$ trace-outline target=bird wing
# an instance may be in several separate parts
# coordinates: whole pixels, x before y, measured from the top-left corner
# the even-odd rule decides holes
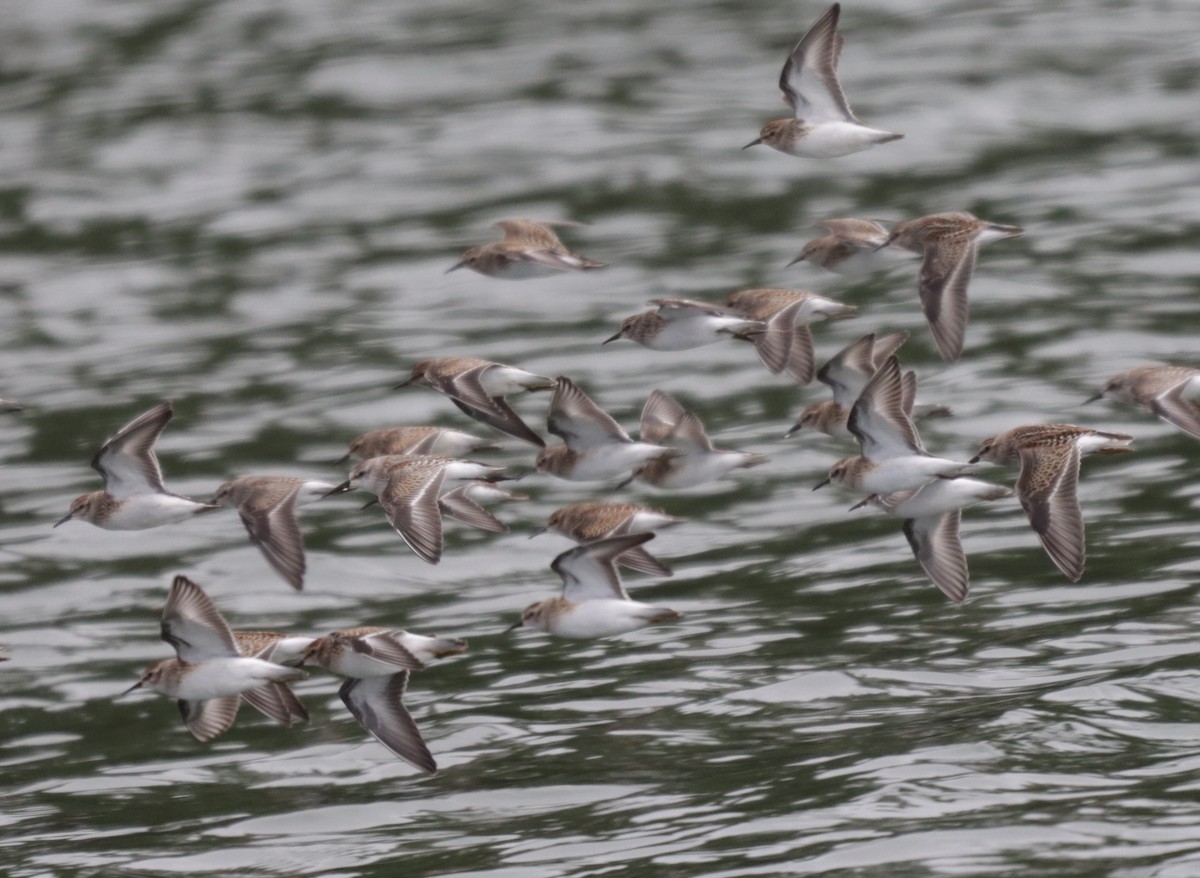
[[[402,671],[390,676],[362,679],[348,678],[339,689],[339,695],[356,721],[380,743],[394,754],[420,770],[430,773],[436,773],[436,763],[423,739],[415,722],[403,704],[403,700],[409,676],[409,671]]]
[[[569,379],[559,376],[556,381],[547,418],[547,427],[550,432],[561,437],[568,446],[575,450],[591,448],[616,442],[632,442],[627,433],[585,393]]]
[[[653,533],[639,533],[607,538],[576,547],[561,554],[552,561],[551,567],[563,580],[563,597],[575,603],[591,600],[629,600],[616,569],[617,558],[624,553],[655,538]]]
[[[837,29],[841,5],[835,2],[814,24],[796,45],[783,65],[779,83],[785,101],[794,109],[796,117],[815,122],[844,121],[858,124],[859,120],[851,112],[837,78],[837,68],[844,41]]]
[[[1078,581],[1082,576],[1085,560],[1085,531],[1077,495],[1077,485],[1081,455],[1076,443],[1060,445],[1042,445],[1020,449],[1021,470],[1016,487],[1022,505],[1034,530],[1051,560],[1071,581]]]
[[[175,648],[178,658],[184,661],[195,663],[218,657],[235,657],[240,655],[233,633],[225,619],[200,586],[183,576],[175,576],[163,609],[161,621],[161,638]]]
[[[394,529],[420,558],[431,565],[440,562],[443,545],[442,519],[438,501],[445,475],[445,467],[413,468],[398,470],[378,497],[379,502]]]
[[[134,419],[105,442],[92,461],[92,465],[103,477],[106,491],[116,499],[154,492],[165,493],[162,474],[154,449],[156,442],[173,415],[173,405],[169,402],[163,402]]]

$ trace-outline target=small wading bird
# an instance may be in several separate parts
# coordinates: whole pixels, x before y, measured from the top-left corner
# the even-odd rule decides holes
[[[138,681],[121,695],[144,687],[177,699],[183,720],[192,736],[205,743],[231,728],[243,699],[264,714],[284,725],[305,721],[309,716],[286,684],[307,677],[306,672],[249,655],[275,648],[275,644],[267,645],[257,633],[245,634],[244,650],[220,612],[199,586],[182,576],[175,577],[162,613],[161,638],[176,649],[177,658],[157,661],[145,669]]]
[[[495,223],[493,227],[503,232],[505,237],[501,241],[468,249],[447,273],[466,267],[486,276],[509,280],[519,280],[552,276],[565,271],[585,271],[604,267],[604,263],[588,259],[567,249],[550,226],[579,226],[570,222],[545,223],[528,220],[506,220]]]
[[[794,109],[794,118],[777,119],[767,123],[762,129],[759,137],[742,148],[763,144],[785,153],[808,158],[828,158],[842,156],[902,138],[901,134],[871,128],[862,124],[852,113],[837,78],[837,67],[845,39],[837,31],[841,5],[835,2],[801,39],[789,55],[782,69],[779,82],[785,102]]]
[[[568,638],[607,637],[635,630],[650,625],[680,618],[682,614],[672,609],[633,601],[625,591],[615,565],[620,556],[654,538],[654,533],[641,533],[607,538],[576,547],[557,556],[550,566],[563,580],[562,596],[542,600],[526,607],[521,618],[507,630],[528,627]]]
[[[134,419],[104,443],[91,464],[103,477],[105,489],[76,497],[67,513],[55,523],[54,528],[72,519],[84,520],[107,530],[139,530],[182,521],[197,513],[219,508],[215,504],[204,503],[167,491],[154,448],[156,442],[173,414],[172,403],[163,402]]]

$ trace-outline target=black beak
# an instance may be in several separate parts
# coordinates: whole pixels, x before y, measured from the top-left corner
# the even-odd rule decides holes
[[[351,491],[353,488],[350,480],[347,480],[324,494],[322,498],[344,493]]]
[[[787,265],[789,267],[798,263],[806,260],[806,255],[802,254],[790,261]]]
[[[783,438],[788,438],[798,432],[802,429],[802,424],[799,420],[783,434]]]
[[[524,626],[524,622],[523,617],[516,622],[504,630],[506,634]]]
[[[549,528],[548,526],[540,526],[533,531],[529,536],[530,539],[548,532]]]
[[[460,261],[445,271],[444,274],[448,274],[459,269],[466,267],[466,262]]]
[[[759,145],[763,143],[763,139],[760,137],[742,147],[743,150],[747,149],[756,145]]]
[[[1083,401],[1084,405],[1097,401],[1103,398],[1103,392],[1094,395]]]
[[[55,528],[68,521],[73,518],[73,512],[69,512],[57,521],[53,526]]]
[[[608,338],[600,344],[605,345],[611,342],[618,340],[622,337],[622,332],[619,332]]]
[[[122,697],[134,691],[135,690],[143,687],[143,682],[144,681],[140,680],[128,689],[120,693],[117,697]]]
[[[981,459],[981,455],[976,455],[967,462],[970,464],[975,464],[979,463]]]
[[[414,378],[411,377],[393,386],[391,389],[395,390],[400,389],[407,386],[413,382]]]
[[[817,490],[825,486],[830,483],[831,479],[828,477],[812,487],[813,491]]]

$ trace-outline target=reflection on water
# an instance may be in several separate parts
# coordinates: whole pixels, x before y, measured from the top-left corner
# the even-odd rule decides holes
[[[1200,868],[1194,781],[1200,750],[1195,637],[1197,445],[1144,412],[1106,402],[1080,407],[1108,375],[1149,359],[1195,362],[1196,235],[1193,10],[1187,2],[1009,8],[979,3],[845,6],[842,80],[857,115],[906,139],[833,162],[738,150],[778,108],[778,65],[820,7],[659,4],[396,5],[28,3],[0,20],[6,50],[0,70],[0,395],[32,406],[0,417],[0,640],[10,648],[0,693],[6,871],[14,875],[109,873],[430,875],[753,874],[1193,875]],[[613,494],[613,487],[524,478],[531,500],[499,509],[513,532],[498,537],[450,525],[444,562],[424,566],[360,497],[332,498],[301,512],[310,557],[306,591],[295,595],[268,570],[231,512],[145,533],[114,533],[75,523],[51,530],[74,496],[100,486],[87,461],[107,435],[159,399],[173,399],[177,414],[158,447],[171,489],[200,498],[234,475],[281,472],[334,480],[348,439],[374,427],[425,422],[475,429],[440,395],[391,389],[417,360],[442,354],[476,355],[575,379],[627,428],[656,386],[696,409],[719,445],[769,453],[771,462],[716,485],[671,495],[635,485],[618,493],[691,519],[654,541],[674,578],[629,577],[633,596],[683,610],[684,620],[602,642],[562,642],[529,632],[502,633],[525,605],[559,588],[548,562],[569,543],[529,534],[560,504]],[[921,425],[931,452],[968,457],[981,438],[1028,421],[1076,421],[1135,434],[1136,455],[1085,461],[1080,490],[1089,543],[1082,583],[1068,584],[1046,559],[1015,500],[965,512],[973,598],[953,607],[920,574],[896,521],[812,486],[847,447],[823,436],[780,436],[823,387],[796,389],[734,343],[668,354],[601,340],[655,295],[713,299],[747,286],[802,286],[860,307],[860,318],[814,327],[819,362],[865,331],[911,331],[901,359],[956,416]],[[114,698],[146,663],[171,654],[156,634],[165,587],[177,572],[199,581],[236,626],[315,630],[383,623],[470,639],[471,651],[414,677],[408,700],[442,769],[429,779],[389,756],[346,716],[328,676],[301,683],[313,722],[287,731],[249,716],[210,747],[194,744],[165,698]],[[963,359],[946,367],[930,344],[909,266],[854,280],[787,265],[820,217],[858,214],[887,221],[956,208],[1027,228],[1027,236],[981,253]],[[514,284],[446,269],[499,218],[584,220],[568,243],[611,266],[602,272]],[[507,440],[486,460],[528,470],[531,450]],[[513,400],[532,424],[544,416],[544,395]]]

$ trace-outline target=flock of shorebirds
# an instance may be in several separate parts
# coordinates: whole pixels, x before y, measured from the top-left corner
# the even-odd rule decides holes
[[[809,405],[786,435],[805,429],[857,440],[860,454],[835,462],[820,485],[834,481],[898,518],[921,569],[948,598],[958,603],[967,597],[970,577],[958,530],[963,507],[1014,495],[1013,489],[970,477],[979,461],[1021,465],[1014,489],[1047,556],[1072,582],[1085,570],[1084,525],[1076,494],[1081,457],[1130,451],[1131,436],[1067,424],[1022,425],[982,441],[975,456],[963,462],[926,451],[913,418],[948,413],[944,407],[917,404],[915,373],[902,370],[896,354],[908,334],[863,335],[817,369],[809,323],[855,316],[855,308],[803,290],[755,289],[738,291],[719,304],[673,298],[653,300],[651,310],[628,317],[604,344],[625,339],[653,350],[682,350],[727,340],[749,344],[767,369],[806,385],[815,378],[831,387],[833,399]],[[442,426],[402,426],[365,433],[352,441],[344,459],[353,466],[344,482],[276,476],[247,476],[222,484],[207,502],[167,491],[154,447],[174,411],[165,401],[134,419],[105,442],[91,463],[103,476],[104,489],[78,497],[55,526],[77,519],[111,530],[138,530],[178,522],[219,507],[233,507],[271,568],[296,590],[303,586],[306,564],[296,507],[359,488],[374,495],[392,527],[420,559],[435,565],[442,558],[444,518],[495,533],[508,529],[485,505],[524,497],[506,488],[507,471],[466,457],[496,446],[487,438]],[[435,771],[435,761],[402,701],[411,674],[432,660],[466,651],[466,642],[368,626],[318,637],[232,630],[200,586],[179,575],[163,608],[161,634],[177,654],[148,667],[131,689],[148,688],[177,699],[187,728],[201,742],[229,729],[242,701],[287,726],[308,717],[289,685],[313,666],[346,677],[339,694],[354,718],[389,750],[423,771]],[[636,441],[573,381],[481,359],[451,357],[418,362],[402,385],[425,386],[445,396],[466,415],[500,433],[539,448],[534,471],[581,482],[639,480],[662,490],[703,484],[766,461],[764,455],[716,448],[698,416],[658,389],[645,402]],[[531,604],[514,624],[572,638],[603,637],[678,618],[678,611],[630,599],[617,568],[663,576],[672,571],[645,549],[655,531],[685,520],[633,503],[583,501],[555,511],[544,526],[578,542],[550,565],[563,581],[562,594]],[[955,212],[919,217],[888,228],[867,219],[831,219],[796,259],[840,274],[893,269],[918,256],[917,292],[937,350],[950,363],[961,356],[967,320],[967,290],[981,244],[1022,234],[1022,229]],[[834,3],[799,41],[784,63],[779,85],[795,116],[767,123],[755,141],[794,156],[829,158],[856,152],[903,136],[864,126],[851,112],[835,75],[843,41],[837,30],[840,6]],[[549,224],[511,219],[497,224],[504,240],[468,249],[454,267],[514,281],[603,268],[566,247]],[[1111,377],[1097,395],[1137,404],[1200,440],[1200,369],[1153,364]],[[527,390],[550,392],[546,429],[564,441],[550,447],[506,400]],[[21,407],[0,399],[0,413]]]

